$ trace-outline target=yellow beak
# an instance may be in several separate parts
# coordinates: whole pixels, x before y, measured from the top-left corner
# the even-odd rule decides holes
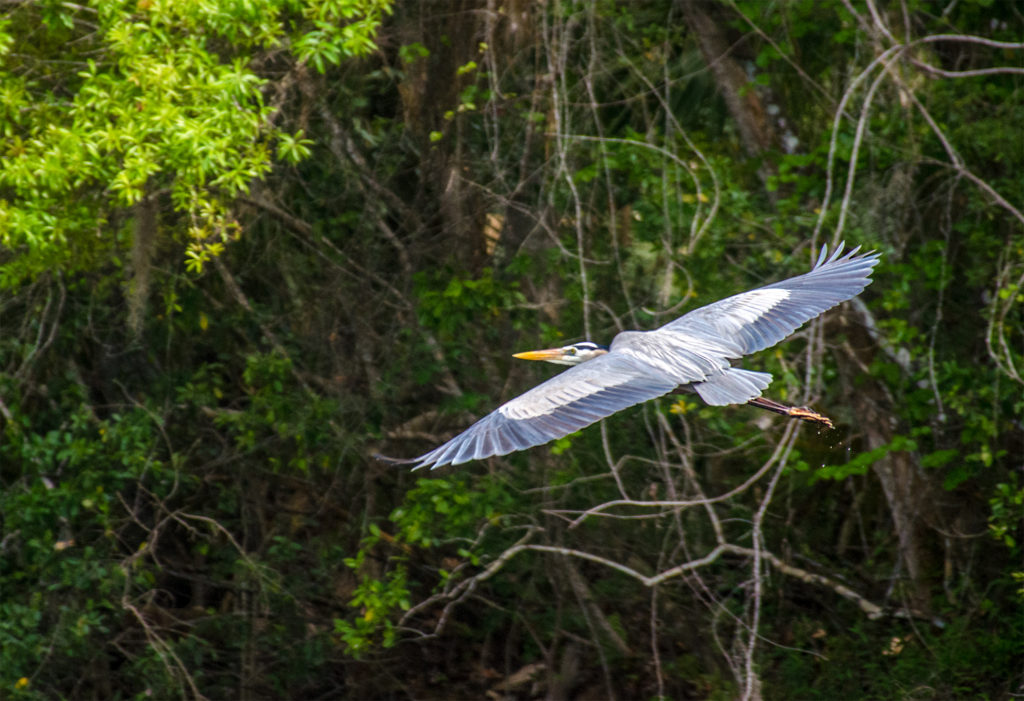
[[[563,350],[560,348],[553,348],[547,349],[524,352],[513,354],[513,358],[538,361],[548,361],[563,357]]]

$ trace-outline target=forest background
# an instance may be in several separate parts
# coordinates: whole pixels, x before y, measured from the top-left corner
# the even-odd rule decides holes
[[[1024,692],[1021,523],[1024,510],[1024,17],[1020,3],[985,0],[445,1],[385,0],[5,0],[0,10],[0,696],[13,699],[648,698],[1009,698]],[[659,325],[702,303],[806,271],[821,244],[843,240],[884,254],[864,294],[745,364],[775,374],[768,396],[829,414],[837,428],[826,432],[746,407],[705,407],[692,398],[655,400],[546,447],[424,474],[378,463],[372,453],[415,457],[550,373],[509,353]]]

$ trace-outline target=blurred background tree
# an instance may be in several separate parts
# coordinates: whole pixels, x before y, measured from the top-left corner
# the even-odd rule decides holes
[[[289,0],[71,3],[28,0],[3,4],[0,37],[0,691],[8,698],[1006,698],[1020,693],[1024,415],[1024,136],[1024,16],[1013,2],[689,2]],[[775,374],[771,397],[820,409],[838,424],[824,433],[743,407],[707,408],[692,399],[654,401],[542,448],[426,475],[375,463],[370,454],[418,455],[551,372],[511,361],[510,352],[586,338],[605,343],[622,328],[652,328],[708,301],[807,270],[821,244],[844,240],[885,254],[866,293],[746,364]]]

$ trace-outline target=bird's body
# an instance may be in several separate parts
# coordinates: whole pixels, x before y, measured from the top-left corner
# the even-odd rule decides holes
[[[771,374],[732,367],[731,361],[778,343],[804,323],[864,290],[879,254],[857,254],[857,248],[841,258],[842,243],[830,258],[824,246],[815,267],[808,273],[722,300],[691,312],[653,331],[621,331],[607,348],[588,341],[560,348],[516,354],[521,358],[574,366],[500,406],[453,439],[417,458],[400,462],[416,464],[414,469],[464,463],[540,445],[583,428],[621,410],[680,389],[696,392],[708,405],[749,403],[778,413],[832,425],[825,418],[808,410],[789,407],[759,396],[772,380]]]

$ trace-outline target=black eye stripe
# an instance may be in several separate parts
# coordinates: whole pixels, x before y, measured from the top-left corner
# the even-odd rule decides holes
[[[583,341],[566,346],[562,349],[564,354],[572,356],[582,353],[593,353],[597,351],[608,351],[607,347],[588,341]]]

